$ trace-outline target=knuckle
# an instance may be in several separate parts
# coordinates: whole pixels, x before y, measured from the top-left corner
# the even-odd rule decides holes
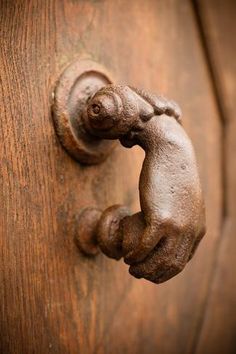
[[[177,274],[181,272],[184,268],[185,266],[185,262],[183,262],[183,261],[179,259],[175,259],[174,261],[173,259],[170,265],[170,269],[172,270],[173,274]]]
[[[129,273],[133,276],[139,279],[143,277],[144,275],[143,276],[143,271],[141,269],[130,266],[129,269]]]
[[[164,261],[160,264],[158,268],[158,272],[166,271],[168,273],[176,273],[180,272],[183,268],[183,266],[182,262],[175,260],[171,259],[167,259],[169,260]]]

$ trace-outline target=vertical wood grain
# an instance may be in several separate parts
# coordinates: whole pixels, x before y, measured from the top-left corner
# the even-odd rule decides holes
[[[221,137],[221,125],[206,63],[192,9],[188,1],[159,0],[135,1],[76,1],[68,0],[26,1],[1,1],[0,21],[1,35],[0,58],[1,99],[0,112],[0,147],[1,169],[0,197],[2,204],[0,212],[1,224],[0,247],[0,351],[4,353],[162,353],[189,353],[205,308],[205,300],[220,233],[222,208]],[[74,228],[73,217],[82,207],[93,205],[103,208],[116,203],[124,203],[132,207],[134,211],[138,209],[138,178],[143,156],[142,152],[137,148],[129,150],[119,147],[110,159],[100,166],[82,167],[68,156],[57,141],[52,122],[50,108],[51,95],[54,84],[63,68],[73,60],[86,54],[103,64],[115,74],[118,82],[128,83],[167,95],[180,103],[184,113],[184,124],[194,143],[199,161],[201,176],[206,197],[208,233],[194,259],[184,272],[171,281],[159,286],[131,278],[124,263],[107,259],[101,255],[94,259],[88,259],[79,254],[73,241]]]
[[[236,193],[236,162],[235,158],[236,150],[236,125],[235,112],[236,90],[236,63],[235,59],[236,43],[236,25],[235,21],[236,7],[235,1],[229,0],[203,1],[199,0],[194,4],[199,17],[199,24],[202,29],[202,34],[212,73],[212,80],[215,86],[215,91],[218,98],[218,105],[220,109],[224,126],[224,159],[222,167],[225,174],[225,208],[222,229],[212,280],[210,284],[210,289],[205,314],[199,334],[196,349],[196,353],[235,353],[236,349],[235,333],[236,329],[236,278],[235,274],[236,258],[236,242],[235,238],[236,224],[236,205],[235,201]]]

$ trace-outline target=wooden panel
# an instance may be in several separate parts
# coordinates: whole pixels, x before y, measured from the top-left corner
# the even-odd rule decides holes
[[[236,62],[235,58],[236,46],[236,25],[235,21],[236,7],[236,2],[232,0],[200,1],[196,5],[202,30],[203,38],[205,42],[210,65],[212,69],[213,79],[221,113],[224,125],[224,159],[222,168],[224,169],[225,177],[225,210],[221,236],[217,258],[214,269],[214,275],[212,281],[205,314],[199,338],[197,353],[236,353],[236,342],[235,338],[236,328],[236,277],[235,273],[236,261],[236,240],[235,236],[236,230],[236,204],[235,200],[236,194],[236,120],[235,113],[236,91]]]
[[[22,1],[2,1],[0,15],[1,39],[0,56],[1,96],[0,130],[1,182],[0,196],[2,203],[1,213],[0,262],[0,348],[3,353],[144,353],[192,353],[205,307],[209,281],[214,263],[222,216],[221,141],[221,127],[214,96],[192,9],[188,1],[159,0],[101,1],[49,1]],[[102,63],[115,74],[119,82],[125,82],[164,94],[178,101],[183,109],[185,126],[196,147],[206,199],[208,227],[208,233],[195,258],[183,273],[170,282],[157,286],[145,281],[136,280],[130,277],[124,264],[109,260],[101,255],[95,259],[88,259],[79,254],[73,242],[73,216],[83,206],[96,205],[102,208],[115,203],[125,203],[132,207],[135,212],[138,208],[138,177],[143,155],[137,148],[129,150],[119,147],[103,165],[84,168],[71,159],[61,147],[55,135],[50,112],[50,102],[53,85],[64,66],[74,59],[85,54]]]

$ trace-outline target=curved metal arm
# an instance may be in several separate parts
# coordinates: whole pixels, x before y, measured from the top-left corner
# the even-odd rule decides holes
[[[136,144],[141,146],[145,151],[145,157],[141,171],[139,185],[141,212],[132,215],[126,207],[117,205],[109,208],[102,212],[94,208],[87,208],[80,215],[77,241],[81,250],[88,254],[94,254],[97,250],[96,243],[105,255],[115,259],[123,257],[125,262],[130,265],[129,272],[137,278],[144,278],[156,283],[164,282],[180,272],[191,258],[199,242],[205,233],[205,216],[204,205],[195,156],[191,142],[180,124],[180,109],[176,103],[128,86],[121,86],[109,85],[97,91],[89,100],[82,116],[85,131],[90,135],[106,139],[118,139],[126,147],[131,147]]]

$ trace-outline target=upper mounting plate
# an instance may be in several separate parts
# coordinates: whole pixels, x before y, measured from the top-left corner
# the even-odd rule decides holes
[[[90,136],[84,131],[81,116],[83,110],[89,98],[97,91],[104,86],[112,83],[110,76],[104,68],[100,64],[88,59],[83,59],[73,63],[66,68],[57,82],[54,94],[54,100],[52,108],[55,127],[58,136],[62,145],[73,158],[84,164],[96,164],[104,161],[113,149],[115,142],[110,140],[105,140]]]

